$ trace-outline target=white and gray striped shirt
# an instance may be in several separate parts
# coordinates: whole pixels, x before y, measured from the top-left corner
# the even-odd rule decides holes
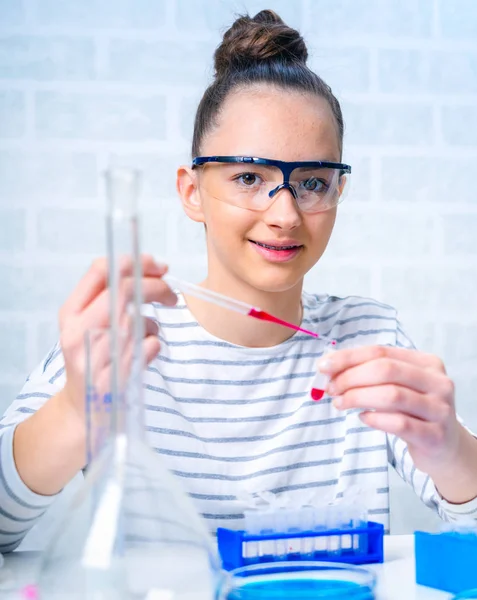
[[[279,345],[267,348],[248,348],[231,344],[211,335],[198,324],[179,295],[179,304],[171,308],[158,305],[147,306],[148,313],[160,326],[161,351],[145,372],[146,425],[150,444],[162,455],[167,467],[179,477],[213,531],[218,526],[237,528],[243,523],[244,493],[264,492],[287,493],[292,501],[314,491],[332,501],[351,485],[358,485],[367,495],[370,518],[389,528],[389,499],[388,462],[410,484],[423,501],[447,520],[457,520],[463,515],[477,517],[477,500],[456,507],[442,500],[429,477],[416,469],[402,440],[365,426],[354,411],[340,412],[334,408],[328,396],[315,403],[309,396],[310,383],[323,350],[323,342],[298,333]],[[35,494],[24,485],[15,468],[12,449],[13,428],[64,386],[63,358],[58,345],[31,375],[17,399],[9,408],[0,423],[0,551],[13,550],[53,500]],[[412,348],[412,344],[401,329],[394,309],[369,299],[357,297],[341,298],[303,293],[303,326],[336,339],[338,348],[376,344]]]

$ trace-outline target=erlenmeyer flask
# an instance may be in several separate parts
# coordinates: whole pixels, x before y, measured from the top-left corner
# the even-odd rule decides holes
[[[107,183],[110,205],[108,219],[108,255],[110,267],[111,316],[111,366],[110,389],[101,389],[101,394],[112,394],[112,434],[89,466],[84,486],[76,497],[44,556],[39,583],[40,599],[45,600],[65,598],[103,600],[129,599],[152,600],[212,600],[216,595],[220,566],[215,543],[189,497],[145,440],[143,419],[142,382],[143,361],[141,352],[142,334],[140,272],[136,206],[139,175],[134,171],[122,169],[108,172]],[[128,308],[134,323],[128,362],[118,322],[122,316],[118,299],[121,276],[118,262],[123,255],[134,258],[135,269],[134,302]]]

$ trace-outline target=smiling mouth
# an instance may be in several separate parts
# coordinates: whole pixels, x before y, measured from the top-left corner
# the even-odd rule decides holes
[[[297,249],[303,247],[300,245],[296,245],[278,246],[274,246],[262,243],[256,241],[250,240],[253,243],[257,245],[270,250],[279,251],[292,250]]]

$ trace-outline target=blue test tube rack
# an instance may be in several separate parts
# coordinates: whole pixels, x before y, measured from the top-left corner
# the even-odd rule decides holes
[[[473,588],[477,588],[477,534],[453,532],[431,533],[416,531],[414,535],[416,571],[416,583],[452,593],[458,593]]]
[[[268,534],[249,534],[245,531],[222,528],[217,529],[218,546],[224,569],[231,570],[253,564],[286,561],[305,561],[310,560],[329,561],[352,564],[383,563],[383,543],[384,529],[383,525],[369,520],[366,526],[358,527],[322,530],[309,530],[281,533],[276,532]],[[310,551],[302,552],[297,549],[297,545],[306,547],[306,538],[315,543],[317,538],[321,539],[320,546],[327,549],[330,545],[327,540],[338,541],[339,551],[328,550]],[[246,549],[251,543],[259,547],[266,548],[266,552],[258,552],[256,556],[250,556]],[[278,546],[287,548],[293,540],[293,552],[282,552],[271,551]],[[346,544],[340,544],[340,541],[350,539],[350,535],[354,542],[353,548],[345,549]]]

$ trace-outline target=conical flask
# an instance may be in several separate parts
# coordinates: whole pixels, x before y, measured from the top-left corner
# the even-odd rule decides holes
[[[159,457],[145,441],[142,375],[144,366],[141,349],[142,337],[140,267],[136,199],[138,194],[139,174],[132,170],[119,169],[108,171],[106,177],[109,202],[108,221],[108,255],[110,272],[111,316],[110,338],[111,365],[110,390],[102,388],[101,392],[112,404],[112,433],[89,466],[83,487],[74,499],[53,540],[45,551],[39,578],[40,600],[56,600],[61,598],[103,600],[211,600],[215,597],[221,570],[215,542],[178,481],[165,467]],[[126,308],[133,321],[133,333],[126,334],[120,329],[121,309],[121,276],[120,261],[133,259],[134,263],[134,302]],[[129,354],[125,346],[129,344],[132,350]]]

